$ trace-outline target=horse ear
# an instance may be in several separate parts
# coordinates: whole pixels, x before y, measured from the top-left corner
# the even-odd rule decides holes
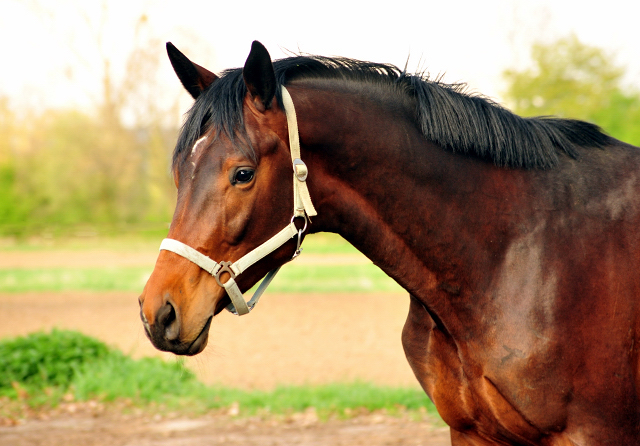
[[[259,41],[253,41],[250,53],[245,63],[243,70],[243,76],[245,84],[258,110],[262,112],[270,108],[276,92],[276,81],[275,74],[270,55],[265,47]]]
[[[192,62],[170,42],[166,42],[166,47],[169,58],[176,74],[184,87],[191,95],[195,99],[212,83],[217,79],[217,76],[206,69]]]

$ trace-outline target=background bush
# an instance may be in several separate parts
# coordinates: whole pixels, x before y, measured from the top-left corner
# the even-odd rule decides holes
[[[4,110],[0,100],[0,121],[5,120],[4,125],[0,124],[0,140],[6,143],[0,146],[0,235],[19,235],[48,232],[78,231],[78,228],[106,229],[121,226],[165,224],[170,220],[174,205],[175,191],[169,169],[169,162],[176,130],[155,125],[127,128],[118,121],[106,119],[102,115],[93,116],[74,110],[48,111],[19,118]]]
[[[102,360],[110,354],[109,349],[101,342],[75,332],[54,330],[50,334],[36,333],[27,336],[0,342],[0,393],[14,392],[14,383],[36,390],[56,386],[67,389],[79,371],[88,363]]]
[[[178,361],[166,362],[158,358],[144,358],[135,360],[95,339],[78,332],[55,329],[49,333],[35,333],[22,337],[0,341],[0,395],[16,398],[26,395],[35,398],[36,403],[40,401],[38,397],[48,393],[54,400],[69,391],[79,400],[98,398],[109,401],[121,398],[127,398],[142,403],[158,401],[196,394],[204,388],[192,372]]]

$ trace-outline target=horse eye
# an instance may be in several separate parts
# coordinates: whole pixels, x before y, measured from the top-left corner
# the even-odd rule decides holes
[[[235,171],[233,177],[232,184],[245,184],[250,182],[254,177],[254,169],[242,168]]]

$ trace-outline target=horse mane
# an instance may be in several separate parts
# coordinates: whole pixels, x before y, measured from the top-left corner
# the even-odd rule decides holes
[[[482,95],[467,93],[465,84],[446,84],[437,79],[432,81],[426,73],[410,74],[392,65],[368,62],[345,58],[333,58],[318,56],[294,56],[273,62],[276,79],[280,86],[297,79],[329,79],[388,87],[390,94],[400,95],[402,99],[413,99],[415,120],[425,138],[448,150],[459,152],[492,162],[499,166],[514,168],[551,168],[558,163],[560,153],[577,159],[579,147],[604,148],[611,139],[595,125],[582,121],[549,117],[522,118]],[[227,70],[199,96],[188,113],[176,146],[173,159],[174,167],[181,162],[205,129],[215,128],[218,136],[223,132],[247,156],[255,159],[255,154],[248,141],[244,127],[242,108],[246,91],[241,68]],[[277,100],[282,107],[281,91],[277,88]]]

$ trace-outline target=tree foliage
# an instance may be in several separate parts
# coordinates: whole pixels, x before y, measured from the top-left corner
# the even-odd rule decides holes
[[[175,194],[169,168],[172,147],[177,134],[177,126],[166,123],[172,111],[158,106],[151,95],[160,87],[153,81],[159,62],[148,47],[159,42],[151,42],[136,49],[130,56],[125,80],[117,84],[112,80],[107,62],[103,75],[103,98],[96,108],[88,112],[72,109],[13,112],[7,99],[0,98],[0,235],[17,235],[85,229],[109,229],[135,225],[163,225],[170,220]],[[125,117],[128,112],[130,122],[125,125]]]
[[[22,119],[14,119],[10,126],[0,129],[0,141],[7,143],[0,147],[0,234],[15,235],[38,232],[48,232],[80,227],[105,228],[169,221],[175,195],[169,169],[171,147],[177,129],[167,129],[156,125],[127,128],[118,121],[113,122],[76,110],[47,110],[38,114],[31,113]]]
[[[132,52],[123,55],[126,61],[124,76],[113,77],[110,57],[105,49],[103,32],[108,18],[107,3],[93,15],[78,7],[76,21],[85,25],[89,50],[76,48],[75,28],[69,29],[69,48],[76,58],[68,62],[70,68],[81,67],[97,57],[101,61],[102,71],[94,75],[93,84],[103,86],[96,98],[91,91],[86,94],[94,100],[91,109],[13,109],[9,99],[0,97],[0,236],[82,232],[99,232],[131,228],[138,230],[145,228],[166,230],[175,202],[175,189],[169,168],[172,149],[177,136],[179,115],[176,98],[166,98],[159,78],[160,62],[164,56],[164,45],[150,33],[147,15],[143,14],[137,19]],[[43,14],[43,26],[58,30],[59,24],[52,21],[50,5],[36,3],[36,10]]]
[[[533,67],[523,70],[505,70],[504,77],[507,82],[506,98],[513,106],[515,112],[524,116],[535,116],[552,115],[589,121],[597,124],[614,137],[636,145],[640,145],[640,94],[626,89],[621,85],[625,70],[614,63],[613,57],[599,48],[583,44],[574,35],[549,44],[538,43],[533,45],[532,52]]]

